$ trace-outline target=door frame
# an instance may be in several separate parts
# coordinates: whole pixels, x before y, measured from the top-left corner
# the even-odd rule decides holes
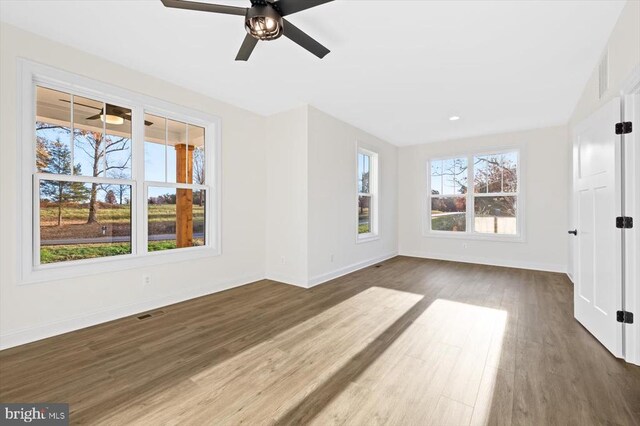
[[[640,365],[640,64],[633,70],[620,88],[621,114],[625,121],[633,121],[633,133],[621,136],[621,145],[624,149],[624,160],[622,172],[624,176],[624,194],[623,215],[633,217],[635,222],[634,228],[624,231],[624,261],[625,267],[623,295],[623,304],[624,310],[634,313],[634,324],[624,324],[623,337],[623,356],[627,362]],[[632,104],[634,95],[638,96],[636,104]]]

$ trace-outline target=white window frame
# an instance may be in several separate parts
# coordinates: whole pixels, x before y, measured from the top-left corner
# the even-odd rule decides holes
[[[362,243],[374,241],[379,239],[379,229],[378,225],[379,221],[378,206],[379,190],[379,156],[377,152],[364,148],[358,144],[357,146],[355,163],[356,177],[356,225],[355,229],[356,235],[356,243]],[[371,198],[370,205],[370,232],[359,234],[359,221],[357,213],[358,204],[360,196],[368,196]],[[358,158],[360,154],[365,155],[370,157],[370,172],[369,193],[361,193],[359,186],[359,171]]]
[[[17,109],[19,120],[17,143],[20,191],[18,207],[19,256],[18,269],[18,284],[28,284],[142,267],[221,255],[220,195],[221,183],[220,152],[221,138],[220,119],[216,116],[174,104],[51,67],[20,59],[18,63],[19,92]],[[132,150],[131,179],[124,180],[101,177],[66,175],[55,175],[37,172],[35,165],[35,120],[36,85],[129,108],[132,110]],[[39,181],[43,179],[90,183],[99,181],[131,185],[132,231],[131,240],[132,254],[79,260],[41,265],[39,261],[40,244],[39,237]],[[156,115],[205,128],[205,185],[150,182],[144,180],[144,113]],[[170,188],[205,189],[207,193],[205,204],[205,245],[155,252],[147,252],[147,186],[158,186]]]
[[[514,146],[508,146],[446,155],[429,158],[426,162],[426,194],[423,211],[423,236],[428,237],[454,238],[472,240],[483,240],[509,242],[526,242],[525,235],[525,183],[523,178],[525,167],[523,159],[524,145],[519,144]],[[503,193],[475,194],[474,179],[474,156],[498,155],[504,153],[516,153],[518,159],[517,178],[517,193]],[[483,196],[516,196],[516,222],[517,230],[516,234],[492,234],[476,232],[474,224],[475,212],[475,198]],[[467,177],[468,187],[467,194],[461,195],[439,195],[435,197],[431,195],[431,163],[435,161],[447,160],[457,158],[467,158]],[[466,228],[465,232],[457,231],[432,230],[431,209],[431,198],[454,197],[461,196],[466,197]]]

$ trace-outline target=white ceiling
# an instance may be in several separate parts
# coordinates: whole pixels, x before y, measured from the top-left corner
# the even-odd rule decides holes
[[[399,146],[566,123],[601,54],[625,1],[426,1],[338,0],[287,18],[333,51],[321,61],[286,39],[259,43],[248,63],[233,61],[245,35],[242,17],[164,8],[159,0],[137,1],[0,1],[0,19],[6,22],[201,93],[267,115],[307,103]],[[220,3],[247,6],[250,1],[225,1]],[[461,121],[449,122],[450,115],[461,115]]]

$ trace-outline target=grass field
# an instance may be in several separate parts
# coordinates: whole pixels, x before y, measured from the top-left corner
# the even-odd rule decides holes
[[[76,260],[115,256],[127,254],[131,253],[131,243],[109,243],[107,244],[89,244],[67,245],[47,246],[41,247],[40,254],[40,263],[44,264]],[[163,241],[152,241],[148,243],[148,251],[151,252],[174,249],[176,248],[176,243],[173,239]],[[194,239],[194,246],[200,246],[204,244],[204,239]]]
[[[79,205],[70,205],[62,207],[62,226],[57,226],[58,209],[56,205],[40,206],[40,225],[42,246],[40,252],[41,264],[121,255],[131,253],[131,246],[129,242],[106,243],[83,243],[64,245],[47,245],[47,241],[59,239],[77,239],[102,237],[104,227],[107,231],[107,236],[131,236],[131,211],[129,205],[111,205],[99,203],[97,214],[97,223],[87,225],[88,207]],[[176,208],[174,204],[153,204],[148,206],[150,232],[155,235],[175,233]],[[149,241],[148,251],[152,252],[177,248],[175,240]],[[193,205],[194,232],[202,232],[205,213],[203,206]],[[194,245],[203,245],[204,241],[200,239],[194,239]]]
[[[40,263],[44,264],[75,260],[122,255],[131,253],[131,247],[130,243],[113,243],[109,244],[87,244],[71,245],[43,246],[40,250]]]
[[[99,223],[129,223],[131,212],[129,206],[125,205],[105,206],[101,204],[97,214]],[[176,209],[176,205],[163,204],[165,205],[149,205],[148,209],[149,213],[149,222],[154,222],[175,221]],[[88,207],[74,206],[65,206],[62,210],[62,218],[63,224],[81,224],[86,222],[89,212]],[[54,205],[40,208],[41,226],[57,226],[57,221],[58,209]],[[193,210],[194,220],[204,218],[204,206],[193,205]]]
[[[457,230],[458,231],[465,231],[466,227],[466,220],[465,213],[460,213],[460,214],[440,216],[432,217],[432,230],[447,231]]]

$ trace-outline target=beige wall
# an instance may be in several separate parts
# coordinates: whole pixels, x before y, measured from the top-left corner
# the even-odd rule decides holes
[[[339,274],[349,272],[363,265],[395,255],[397,251],[397,158],[398,148],[355,127],[341,121],[315,108],[309,107],[309,151],[308,155],[309,173],[308,187],[309,201],[308,231],[309,245],[309,279],[311,284],[325,281]],[[356,184],[356,153],[358,142],[362,148],[378,153],[379,185],[378,208],[379,240],[356,243],[357,217]]]
[[[305,106],[271,116],[267,120],[267,127],[266,139],[268,143],[267,158],[267,221],[266,274],[268,278],[295,285],[306,286],[308,277],[308,246],[307,223],[308,205],[307,190],[308,166],[307,162],[308,152],[308,108]]]
[[[397,148],[390,144],[312,107],[305,106],[268,117],[267,130],[267,228],[266,273],[268,278],[304,287],[317,284],[396,254],[397,250]],[[380,181],[379,212],[379,240],[356,244],[357,217],[356,186],[356,149],[358,142],[364,147],[379,154]]]
[[[255,211],[265,205],[265,142],[258,135],[264,133],[265,118],[137,72],[4,24],[0,24],[0,92],[0,181],[0,287],[0,345],[5,346],[54,334],[188,298],[264,278],[265,216]],[[219,116],[222,124],[222,256],[123,271],[115,269],[111,273],[65,280],[23,285],[17,283],[17,262],[18,232],[16,228],[18,199],[18,157],[16,136],[17,74],[16,64],[19,57],[24,58],[157,98]],[[151,275],[152,285],[143,286],[143,275]]]
[[[566,230],[568,218],[566,206],[569,171],[568,141],[566,127],[556,127],[448,141],[404,147],[399,150],[399,254],[404,255],[460,261],[565,272],[567,263],[567,234]],[[525,237],[525,242],[509,242],[423,236],[423,218],[429,213],[424,210],[428,191],[426,179],[428,159],[483,150],[514,146],[522,147],[521,164],[523,168]]]

